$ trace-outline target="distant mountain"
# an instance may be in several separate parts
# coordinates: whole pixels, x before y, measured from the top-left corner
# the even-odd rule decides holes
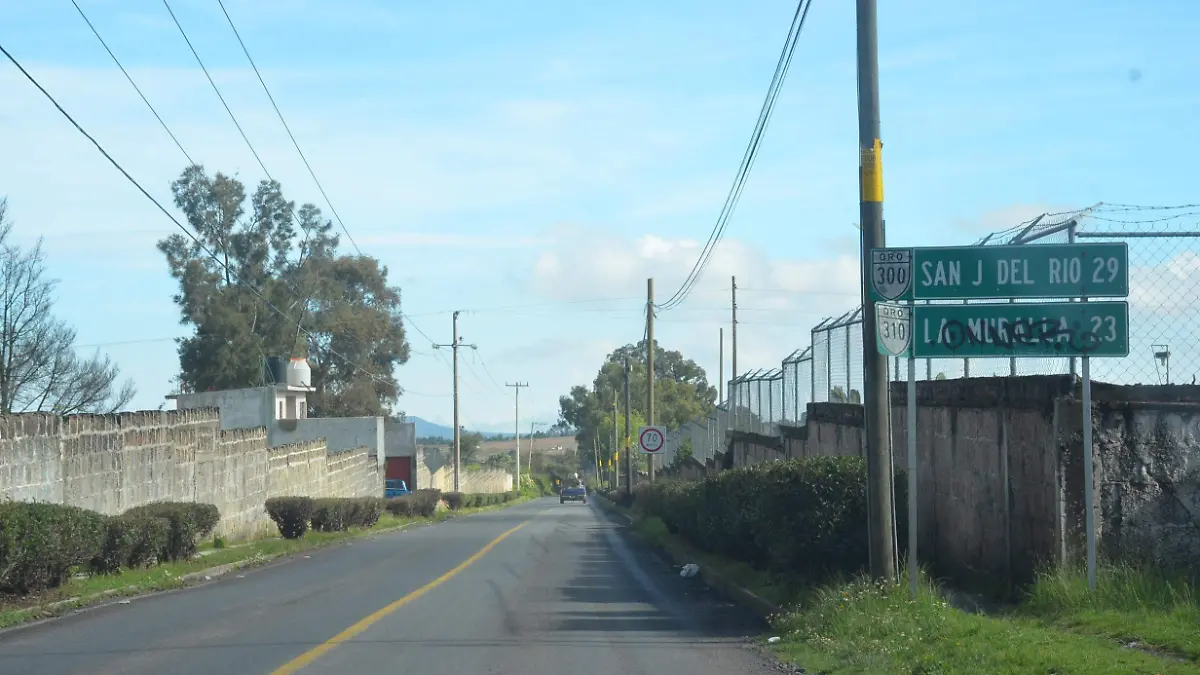
[[[447,425],[443,425],[427,421],[421,418],[409,415],[406,420],[415,423],[415,434],[417,438],[439,438],[447,440],[452,440],[453,436],[453,428]],[[504,436],[512,436],[511,432],[484,429],[479,431],[485,436],[490,438],[497,435]],[[471,428],[467,431],[474,431]]]
[[[406,419],[415,424],[415,435],[419,438],[441,438],[449,440],[453,438],[453,428],[449,426],[437,424],[411,415]]]

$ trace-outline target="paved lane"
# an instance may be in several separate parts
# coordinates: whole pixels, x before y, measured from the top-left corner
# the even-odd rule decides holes
[[[36,627],[0,635],[0,673],[40,675],[261,675],[358,673],[547,675],[567,672],[576,675],[722,675],[776,672],[769,662],[740,638],[762,631],[761,622],[705,592],[696,580],[686,580],[624,536],[618,527],[593,506],[541,501],[402,533],[376,537],[189,590],[144,598],[83,613]]]

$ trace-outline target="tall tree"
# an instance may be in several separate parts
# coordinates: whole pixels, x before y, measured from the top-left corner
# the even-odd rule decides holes
[[[309,404],[310,416],[369,416],[389,414],[401,391],[392,368],[408,361],[409,348],[401,318],[399,289],[388,284],[388,269],[373,258],[338,254],[339,240],[317,206],[287,201],[277,181],[261,181],[249,199],[243,183],[219,172],[210,177],[201,165],[191,165],[171,185],[176,207],[184,214],[196,240],[176,233],[157,244],[180,288],[173,298],[181,310],[181,323],[194,328],[193,336],[179,340],[180,385],[183,390],[198,391],[262,386],[265,382],[263,363],[265,356],[307,355],[312,366],[314,391]]]
[[[630,365],[630,402],[631,416],[638,420],[644,419],[646,410],[646,378],[649,343],[644,339],[638,343],[625,345],[608,355],[590,387],[581,385],[573,387],[567,395],[560,397],[560,423],[575,428],[577,443],[586,461],[593,460],[593,439],[601,449],[603,459],[612,452],[612,405],[617,403],[618,447],[624,431],[624,363],[627,357]],[[674,429],[693,419],[709,413],[715,404],[717,392],[708,382],[704,369],[678,351],[668,350],[656,343],[655,352],[655,423]]]
[[[89,359],[79,358],[75,348],[76,331],[53,315],[53,294],[57,281],[48,277],[41,239],[27,250],[9,241],[13,226],[7,215],[7,199],[0,199],[0,414],[42,411],[61,414],[114,412],[127,406],[137,391],[130,379],[118,388],[119,368],[99,352]]]

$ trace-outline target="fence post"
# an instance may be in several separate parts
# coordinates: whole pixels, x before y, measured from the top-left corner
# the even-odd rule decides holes
[[[825,397],[827,401],[831,399],[832,385],[832,324],[826,331],[826,349],[827,353],[826,362],[826,386],[825,384],[826,393]]]
[[[855,323],[851,320],[844,328],[846,335],[845,343],[846,349],[846,380],[845,384],[846,396],[846,402],[850,402],[850,393],[852,386],[851,350],[852,346],[851,334],[852,332],[851,327]]]

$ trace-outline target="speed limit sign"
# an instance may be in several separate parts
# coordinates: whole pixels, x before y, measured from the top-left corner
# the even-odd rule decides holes
[[[659,426],[644,426],[639,428],[639,445],[641,452],[648,454],[655,454],[661,451],[665,444],[665,427]]]

